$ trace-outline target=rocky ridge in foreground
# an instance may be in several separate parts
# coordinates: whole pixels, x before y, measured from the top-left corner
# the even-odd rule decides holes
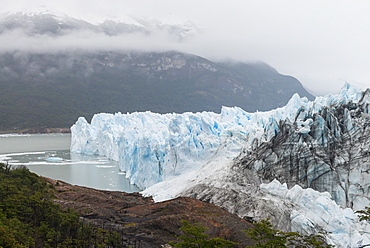
[[[242,230],[246,230],[252,226],[249,222],[236,216],[217,206],[194,199],[184,197],[180,197],[172,200],[159,203],[154,203],[151,197],[143,197],[137,193],[127,193],[115,191],[106,191],[71,185],[61,181],[45,178],[50,183],[55,186],[56,192],[56,197],[55,202],[66,209],[74,209],[81,215],[83,220],[105,230],[116,231],[122,235],[122,239],[127,243],[127,246],[140,247],[160,247],[171,241],[179,241],[175,238],[183,233],[178,229],[181,227],[181,220],[187,220],[193,223],[199,223],[208,228],[206,233],[213,237],[219,237],[239,243],[239,247],[244,247],[253,243]]]

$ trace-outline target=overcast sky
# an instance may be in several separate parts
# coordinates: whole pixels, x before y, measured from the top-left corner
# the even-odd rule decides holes
[[[277,69],[280,73],[294,76],[300,80],[304,86],[317,94],[338,93],[341,87],[347,82],[363,89],[370,86],[370,1],[348,0],[281,0],[277,1],[257,0],[106,0],[49,0],[45,1],[37,0],[2,0],[2,12],[26,9],[32,10],[37,9],[42,5],[50,9],[93,22],[102,22],[105,18],[124,19],[128,16],[150,20],[156,20],[162,23],[179,24],[190,21],[200,28],[199,34],[180,44],[166,44],[166,39],[159,37],[157,41],[151,40],[139,42],[133,38],[125,40],[124,44],[131,42],[136,46],[142,46],[149,50],[155,44],[161,44],[161,49],[169,48],[200,55],[212,60],[216,59],[220,60],[228,58],[243,61],[264,61]],[[19,38],[19,45],[23,41]]]

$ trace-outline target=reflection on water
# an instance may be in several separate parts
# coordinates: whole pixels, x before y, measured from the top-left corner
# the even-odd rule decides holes
[[[125,177],[124,173],[119,171],[117,162],[109,160],[104,157],[75,154],[69,152],[70,134],[47,135],[43,134],[36,134],[34,135],[0,135],[0,162],[7,162],[12,165],[24,165],[31,171],[39,175],[55,179],[62,180],[69,183],[98,189],[123,191],[128,192],[139,192],[138,188],[130,183]],[[49,147],[52,149],[47,149]]]

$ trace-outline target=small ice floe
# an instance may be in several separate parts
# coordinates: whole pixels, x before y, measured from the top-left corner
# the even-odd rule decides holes
[[[59,157],[51,157],[44,159],[49,162],[59,162],[63,161],[63,159]]]

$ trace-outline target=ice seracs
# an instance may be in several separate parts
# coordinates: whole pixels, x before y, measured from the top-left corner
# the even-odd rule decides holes
[[[261,191],[267,194],[267,197],[276,198],[281,201],[288,201],[292,204],[291,217],[291,230],[304,234],[311,234],[318,228],[327,233],[328,241],[338,247],[357,247],[357,242],[363,240],[364,244],[370,244],[370,233],[364,230],[370,230],[370,223],[365,221],[359,222],[358,217],[353,210],[348,208],[344,209],[340,208],[331,198],[331,196],[328,192],[321,193],[311,189],[303,189],[297,185],[290,189],[288,189],[286,184],[282,184],[276,180],[274,180],[268,184],[261,184]]]
[[[194,197],[217,204],[242,217],[250,217],[256,219],[271,217],[278,228],[289,230],[296,230],[309,233],[319,230],[329,231],[328,240],[340,248],[344,244],[352,245],[360,239],[368,240],[368,234],[363,228],[364,224],[359,223],[353,211],[370,204],[370,178],[366,175],[370,165],[370,149],[366,139],[370,138],[369,91],[362,92],[346,84],[338,95],[331,95],[317,98],[312,102],[295,94],[285,107],[265,112],[248,113],[237,107],[223,107],[220,114],[208,112],[176,114],[134,113],[98,114],[94,116],[90,125],[84,118],[80,118],[72,128],[71,152],[102,155],[118,161],[121,170],[125,171],[129,180],[144,190],[143,194],[153,196],[156,201],[172,198],[180,195]],[[274,177],[286,185],[280,186],[274,181]],[[272,182],[271,187],[263,184]]]

